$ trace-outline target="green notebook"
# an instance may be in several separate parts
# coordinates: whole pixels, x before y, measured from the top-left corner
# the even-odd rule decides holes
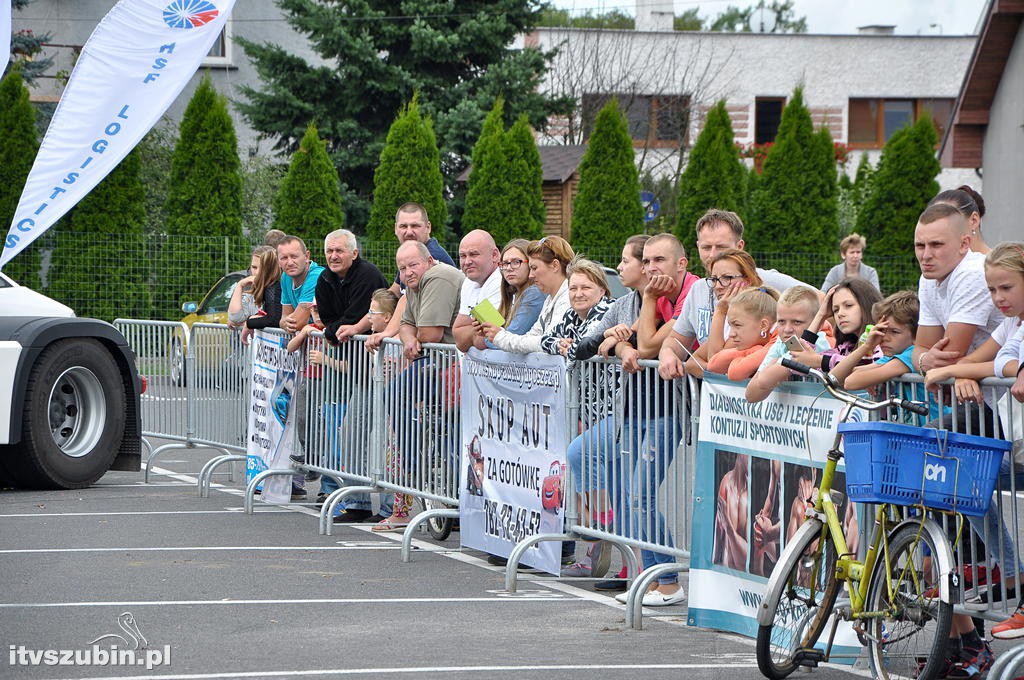
[[[488,298],[484,298],[483,300],[473,307],[470,311],[471,316],[480,323],[490,323],[500,328],[504,326],[505,320]]]

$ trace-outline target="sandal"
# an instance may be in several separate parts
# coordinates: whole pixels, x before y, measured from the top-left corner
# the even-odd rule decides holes
[[[404,531],[408,525],[408,517],[391,517],[382,520],[372,527],[372,531],[377,532],[381,532]]]

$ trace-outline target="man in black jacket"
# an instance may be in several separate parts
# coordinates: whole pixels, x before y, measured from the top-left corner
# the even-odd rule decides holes
[[[325,257],[327,268],[321,275],[316,287],[317,310],[324,327],[325,339],[332,344],[337,344],[369,329],[368,311],[372,294],[375,290],[388,287],[387,281],[376,266],[360,257],[356,236],[346,229],[338,229],[325,236]]]
[[[316,287],[316,302],[325,340],[332,345],[340,345],[356,335],[370,330],[368,312],[373,291],[388,287],[388,282],[376,266],[360,257],[356,237],[351,231],[340,229],[327,234],[324,243],[326,270],[322,273]],[[326,362],[326,370],[337,370],[322,386],[324,403],[337,400],[346,403],[344,419],[339,423],[323,422],[331,445],[330,469],[344,468],[358,473],[365,462],[366,450],[360,434],[368,431],[369,394],[372,388],[365,362],[353,360],[342,363]],[[345,509],[335,518],[336,522],[364,522],[373,515],[368,494],[353,494],[344,500]],[[322,480],[317,501],[322,503],[329,493],[339,487],[333,478],[325,476]],[[363,353],[357,346],[342,351],[342,356],[355,359],[355,352]],[[389,505],[392,496],[386,493],[382,499],[384,505]],[[390,515],[390,507],[385,507],[384,515]]]

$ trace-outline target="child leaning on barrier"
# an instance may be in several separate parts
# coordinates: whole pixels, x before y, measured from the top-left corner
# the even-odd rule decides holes
[[[803,347],[825,352],[834,346],[831,325],[824,321],[823,328],[816,333],[809,330],[811,322],[818,313],[820,303],[817,292],[806,286],[793,286],[785,291],[780,297],[777,305],[776,340],[762,361],[746,389],[746,399],[750,402],[762,401],[783,381],[790,377],[791,371],[780,364],[780,360],[792,356],[786,344],[793,342],[792,338],[799,340]]]
[[[853,277],[847,277],[829,291],[815,318],[810,325],[812,332],[824,327],[825,320],[832,317],[836,341],[835,347],[820,354],[811,350],[795,351],[791,353],[795,360],[806,365],[828,371],[841,362],[843,358],[855,349],[867,326],[873,322],[872,307],[875,303],[881,301],[882,297],[878,290],[864,279]]]
[[[708,371],[727,375],[731,381],[743,380],[752,376],[775,340],[773,328],[776,324],[778,292],[768,286],[746,288],[734,294],[732,290],[727,291],[719,300],[712,319],[711,334],[721,333],[726,321],[729,325],[728,337],[722,349],[710,356],[707,367]]]

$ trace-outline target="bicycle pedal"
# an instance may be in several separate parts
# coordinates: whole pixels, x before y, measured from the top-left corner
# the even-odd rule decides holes
[[[825,656],[823,651],[815,648],[798,648],[793,656],[794,663],[800,666],[808,668],[817,668],[820,662],[824,661]]]

